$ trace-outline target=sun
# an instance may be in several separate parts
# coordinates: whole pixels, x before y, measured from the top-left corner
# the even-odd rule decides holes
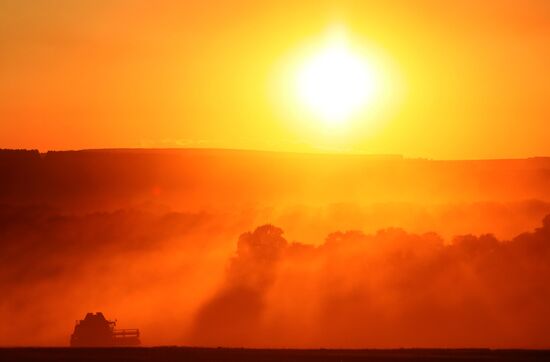
[[[326,43],[306,58],[298,69],[296,80],[297,97],[300,103],[317,118],[331,125],[338,125],[345,122],[372,102],[376,92],[376,74],[369,62],[361,53],[353,50],[344,33],[336,33],[331,35]]]

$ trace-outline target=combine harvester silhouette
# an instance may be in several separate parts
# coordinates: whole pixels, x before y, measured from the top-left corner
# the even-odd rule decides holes
[[[141,343],[139,338],[140,334],[139,329],[115,329],[116,321],[108,321],[100,311],[96,313],[87,313],[84,319],[77,321],[72,335],[70,341],[71,347],[107,347],[130,346],[139,346]]]

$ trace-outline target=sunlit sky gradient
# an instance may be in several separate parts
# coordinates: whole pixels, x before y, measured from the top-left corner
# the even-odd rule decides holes
[[[308,152],[328,151],[388,154],[444,159],[467,158],[500,158],[550,155],[550,2],[543,0],[491,1],[286,1],[87,1],[0,0],[0,148],[72,149],[114,147],[213,147]],[[281,85],[286,65],[309,47],[319,43],[333,24],[344,26],[353,42],[363,48],[387,79],[385,101],[364,112],[338,132],[327,130],[308,116],[293,112],[286,97],[292,92]]]

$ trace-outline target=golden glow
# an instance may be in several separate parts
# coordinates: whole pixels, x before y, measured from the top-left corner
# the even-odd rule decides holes
[[[363,1],[227,0],[205,1],[124,1],[58,0],[59,6],[46,6],[44,1],[0,1],[0,147],[9,148],[67,149],[133,147],[185,147],[226,148],[302,152],[339,152],[402,155],[427,158],[510,158],[550,155],[548,136],[550,74],[547,70],[550,60],[548,2],[542,1],[496,1]],[[314,82],[304,81],[307,66],[327,57],[335,47],[346,65],[359,63],[373,80],[364,99],[344,86],[345,93],[323,88],[319,95]],[[335,72],[346,72],[345,80],[353,77],[347,66],[339,66]],[[345,114],[331,121],[333,113]],[[338,99],[351,92],[352,98]],[[324,78],[321,85],[333,82]],[[335,25],[346,32],[334,31]]]
[[[332,26],[313,37],[305,38],[283,57],[275,68],[272,77],[274,108],[285,121],[288,131],[303,144],[314,149],[333,152],[349,152],[359,143],[365,144],[369,140],[375,139],[392,121],[391,117],[400,109],[403,96],[403,81],[394,62],[379,45],[373,42],[364,34],[354,32],[343,25]]]
[[[318,118],[330,124],[340,124],[348,119],[360,109],[367,106],[373,99],[376,88],[376,79],[373,68],[364,57],[350,47],[345,36],[341,34],[334,34],[323,48],[305,61],[299,69],[296,81],[297,96],[301,103]]]

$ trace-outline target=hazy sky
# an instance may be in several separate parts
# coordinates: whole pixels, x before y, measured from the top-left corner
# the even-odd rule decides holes
[[[111,147],[216,147],[296,151],[334,151],[401,154],[413,157],[446,158],[490,158],[550,155],[550,2],[543,0],[493,1],[286,1],[176,1],[0,0],[0,147],[52,149]],[[354,42],[361,45],[392,81],[386,88],[385,101],[336,131],[328,131],[313,118],[292,114],[283,100],[293,91],[279,86],[284,63],[312,44],[318,44],[333,24],[344,27]]]

